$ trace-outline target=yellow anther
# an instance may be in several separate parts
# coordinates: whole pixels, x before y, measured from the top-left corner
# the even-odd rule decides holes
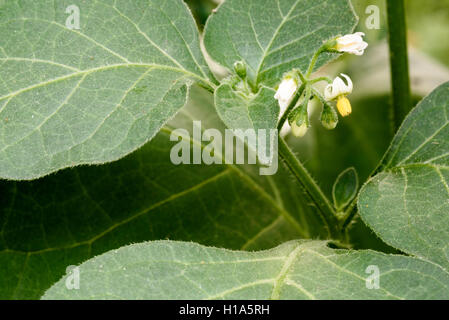
[[[352,110],[350,102],[345,96],[340,96],[339,98],[338,96],[337,107],[337,108],[341,116],[345,117],[351,114]]]

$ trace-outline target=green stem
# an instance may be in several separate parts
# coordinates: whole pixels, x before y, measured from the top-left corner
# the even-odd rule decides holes
[[[287,120],[289,114],[296,105],[299,99],[304,91],[306,85],[304,82],[297,91],[294,98],[293,99],[282,116],[278,124],[278,130],[280,131]]]
[[[328,83],[332,83],[332,79],[331,79],[328,77],[319,77],[314,79],[313,79],[308,83],[312,84],[323,81],[326,81]]]
[[[206,90],[213,94],[215,91],[216,87],[212,87],[211,84],[210,84],[203,82],[199,82],[196,84],[200,87],[201,87]]]
[[[326,43],[317,50],[312,59],[308,69],[306,73],[305,78],[307,78],[308,79],[312,73],[318,59],[320,54],[328,47],[328,44]]]
[[[289,169],[291,171],[319,211],[328,228],[330,237],[337,239],[339,238],[338,225],[338,221],[336,213],[331,204],[320,188],[312,178],[307,170],[293,153],[286,143],[283,138],[279,137],[279,153]]]
[[[296,72],[300,79],[303,84],[307,83],[309,81],[306,78],[299,69],[295,69],[294,71]]]
[[[356,206],[358,200],[358,196],[356,196],[349,205],[342,215],[340,219],[341,222],[340,225],[341,232],[344,233],[348,225],[350,224],[357,212]]]
[[[325,104],[329,104],[328,103],[321,94],[322,93],[318,92],[315,88],[312,88],[312,92],[314,96],[315,96],[319,99],[321,103]]]
[[[343,233],[347,227],[351,222],[357,213],[357,209],[358,195],[357,195],[348,206],[340,218],[341,224],[341,232]],[[382,164],[380,163],[379,163],[369,176],[368,180],[369,179],[379,173],[381,168],[382,168]]]
[[[408,62],[407,43],[406,24],[404,0],[387,0],[388,27],[390,54],[390,63],[392,90],[392,94],[393,110],[392,115],[393,117],[394,131],[398,129],[404,119],[411,109],[411,98],[409,74]]]

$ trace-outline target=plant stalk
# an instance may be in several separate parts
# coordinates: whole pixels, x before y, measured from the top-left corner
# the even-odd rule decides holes
[[[338,224],[338,220],[335,211],[327,198],[306,169],[293,153],[286,143],[283,138],[279,137],[279,153],[289,169],[291,171],[320,212],[322,217],[327,225],[330,237],[334,239],[339,239]]]
[[[282,116],[279,122],[278,123],[278,130],[280,131],[282,128],[285,122],[287,121],[289,113],[291,112],[296,105],[299,99],[303,93],[305,89],[306,85],[304,82],[297,91],[294,98],[293,98],[291,102]]]
[[[390,55],[390,65],[392,89],[392,102],[393,108],[392,112],[394,131],[395,133],[412,107],[411,100],[411,95],[409,75],[407,44],[407,35],[404,0],[387,0],[388,27]]]
[[[320,54],[323,52],[326,47],[324,44],[323,46],[319,48],[317,52],[313,56],[308,69],[306,72],[306,73],[305,77],[308,78],[310,77],[312,73],[316,63],[318,59]]]

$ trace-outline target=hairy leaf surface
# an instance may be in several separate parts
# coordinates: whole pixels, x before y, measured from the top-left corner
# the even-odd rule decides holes
[[[284,72],[297,68],[306,71],[314,53],[325,41],[342,34],[351,32],[355,26],[357,20],[350,3],[346,0],[227,0],[219,7],[217,11],[209,20],[206,26],[205,41],[206,49],[213,59],[228,69],[233,71],[233,66],[236,61],[244,61],[248,67],[248,75],[251,81],[256,84],[262,83],[271,86],[276,85]],[[321,66],[332,59],[333,55],[322,55],[317,66]]]
[[[257,165],[248,167],[225,165],[173,165],[170,161],[170,149],[178,142],[169,142],[173,128],[185,128],[191,134],[184,139],[193,145],[201,146],[201,141],[194,140],[192,132],[192,119],[201,120],[203,128],[225,128],[214,111],[212,95],[194,86],[191,92],[191,102],[148,144],[138,151],[121,160],[105,166],[91,166],[65,170],[36,181],[26,182],[0,181],[0,299],[38,298],[63,275],[68,265],[75,265],[104,252],[137,242],[164,239],[194,241],[202,244],[233,249],[253,250],[270,248],[289,240],[306,237],[328,237],[320,219],[301,196],[301,190],[280,164],[279,172],[274,176],[260,177]]]
[[[70,167],[82,164],[95,164],[116,160],[133,151],[155,136],[162,126],[184,106],[188,92],[187,85],[193,80],[211,85],[212,77],[200,49],[197,28],[188,8],[182,1],[170,0],[103,0],[81,1],[20,0],[2,2],[0,31],[0,177],[17,180],[37,178],[66,167]],[[80,9],[80,29],[68,28],[66,8],[75,5]]]
[[[164,241],[159,241],[128,246],[102,255],[88,261],[80,266],[80,290],[67,290],[65,277],[44,294],[44,299],[449,299],[449,274],[441,268],[431,263],[419,259],[395,255],[387,255],[370,251],[331,250],[324,241],[291,241],[271,250],[259,252],[240,252],[204,247],[196,244]],[[373,267],[379,271],[378,286],[372,283],[370,277]]]
[[[370,180],[364,187],[359,198],[358,204],[361,217],[383,240],[392,246],[410,254],[427,259],[449,269],[449,115],[449,83],[445,83],[439,87],[428,96],[409,114],[396,136],[382,163],[380,173]]]
[[[262,155],[262,162],[266,163],[271,161],[274,150],[271,150],[275,143],[274,139],[277,139],[277,134],[273,136],[271,131],[276,129],[279,112],[279,106],[277,102],[274,98],[275,91],[263,86],[258,93],[249,97],[234,91],[229,84],[223,84],[215,91],[215,106],[220,117],[228,128],[241,130],[241,140],[246,136],[245,133],[248,129],[255,134],[253,139],[246,139],[247,143],[251,151],[258,152]],[[259,141],[259,130],[265,137],[260,136]]]

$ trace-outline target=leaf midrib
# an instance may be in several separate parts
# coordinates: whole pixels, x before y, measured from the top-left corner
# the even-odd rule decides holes
[[[206,83],[214,88],[216,86],[208,80],[201,77],[195,74],[184,69],[181,69],[164,65],[156,64],[134,63],[128,64],[115,64],[82,70],[82,71],[72,73],[59,77],[55,78],[26,87],[7,94],[0,97],[0,101],[9,98],[19,95],[24,92],[26,92],[37,88],[69,79],[74,77],[92,74],[92,73],[104,71],[112,69],[134,67],[141,67],[154,69],[161,70],[165,70],[178,72]]]
[[[300,2],[300,0],[296,0],[287,14],[287,15],[283,16],[281,15],[282,20],[278,27],[276,29],[267,46],[264,51],[256,71],[256,76],[258,79],[261,69],[261,68],[266,58],[269,54],[269,50],[271,50],[271,48],[277,36],[282,28],[285,24],[285,23],[289,21],[291,13],[292,14],[293,13],[297,6]],[[319,2],[319,3],[309,8],[304,12],[299,15],[302,15],[309,10],[310,10],[322,4],[322,2]],[[257,38],[257,34],[255,34],[256,40]]]
[[[179,62],[160,47],[144,32],[140,28],[137,23],[133,21],[127,16],[124,14],[115,6],[111,6],[118,14],[124,18],[135,27],[138,32],[154,47],[158,49],[161,53],[172,61],[176,65],[181,69],[186,70]],[[192,59],[204,77],[204,79],[208,79],[202,68],[197,61],[192,52],[190,48],[187,44],[184,38],[181,34],[179,30],[173,23],[170,19],[166,18],[175,29],[180,36],[184,43]],[[148,7],[144,10],[148,10],[152,3],[150,2]],[[163,10],[158,10],[161,12]],[[167,17],[165,13],[163,14]]]
[[[132,64],[127,58],[112,50],[88,35],[79,31],[75,29],[66,28],[65,26],[55,21],[43,19],[33,18],[25,18],[24,17],[20,18],[10,19],[1,24],[2,25],[12,21],[37,21],[47,23],[61,28],[67,31],[72,32],[80,36],[104,50],[110,53],[119,59],[125,62],[125,63]],[[128,17],[122,13],[114,6],[109,6],[105,3],[101,3],[115,10],[121,17],[133,25],[136,29],[145,39],[151,46],[155,48],[176,65],[181,69],[187,71],[179,62],[158,45],[144,32]],[[203,79],[209,82],[208,78],[204,72],[203,68],[198,62],[190,48],[187,44],[183,36],[181,36],[186,48],[188,51],[194,63],[198,68],[204,77]],[[179,31],[176,26],[174,26],[173,22],[169,20],[172,25],[177,31],[179,34]],[[200,77],[199,75],[196,76]]]

